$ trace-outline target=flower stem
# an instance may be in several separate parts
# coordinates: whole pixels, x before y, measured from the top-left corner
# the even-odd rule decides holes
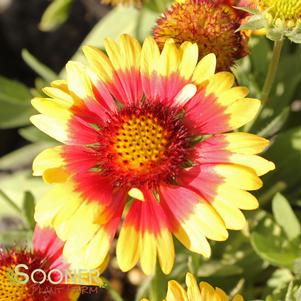
[[[14,201],[7,196],[7,194],[5,194],[1,189],[0,192],[0,197],[4,200],[14,209],[19,213],[22,213],[22,210],[16,205]]]
[[[151,281],[150,292],[150,300],[153,301],[161,301],[164,299],[166,292],[166,282],[165,277],[161,270],[160,266],[157,262],[156,268],[156,272]]]
[[[266,79],[263,87],[261,99],[262,101],[262,106],[264,106],[267,102],[271,92],[276,75],[278,69],[281,52],[283,45],[284,40],[282,39],[283,40],[275,41],[274,44],[272,58],[269,67]]]
[[[274,42],[273,52],[268,71],[264,84],[262,91],[261,97],[262,105],[261,103],[261,108],[257,114],[257,115],[253,120],[253,121],[246,125],[244,129],[247,133],[252,128],[257,119],[260,115],[262,111],[262,110],[268,101],[278,69],[280,59],[282,47],[283,47],[284,39],[277,41]]]

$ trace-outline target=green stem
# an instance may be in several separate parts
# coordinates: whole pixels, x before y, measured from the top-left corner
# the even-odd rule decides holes
[[[1,189],[0,192],[0,197],[1,197],[14,209],[19,213],[22,213],[22,210],[16,205],[14,201],[7,196]]]
[[[164,298],[166,294],[166,281],[165,276],[162,272],[159,264],[157,264],[156,269],[155,275],[153,277],[151,281],[150,292],[150,300],[153,301],[162,301]]]
[[[284,40],[274,41],[273,53],[271,61],[269,67],[266,79],[263,87],[261,99],[262,101],[262,106],[264,106],[267,102],[269,98],[273,85],[275,79],[279,64],[281,52],[283,45]]]
[[[264,84],[262,91],[261,98],[262,103],[261,108],[258,113],[256,117],[245,127],[245,131],[250,131],[250,130],[256,121],[259,115],[261,114],[262,110],[267,102],[268,102],[269,98],[278,69],[280,59],[282,47],[283,47],[284,40],[280,40],[274,42],[273,52],[268,71]]]

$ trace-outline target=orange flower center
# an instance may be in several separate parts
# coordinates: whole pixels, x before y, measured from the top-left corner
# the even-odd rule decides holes
[[[169,135],[168,131],[163,129],[162,126],[158,123],[158,119],[151,114],[147,114],[146,116],[140,116],[133,114],[122,125],[117,133],[114,147],[119,157],[121,163],[125,169],[139,170],[141,171],[147,169],[154,163],[160,160],[166,149],[168,142]]]

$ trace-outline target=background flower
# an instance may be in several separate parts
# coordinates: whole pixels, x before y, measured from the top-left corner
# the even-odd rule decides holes
[[[50,229],[41,229],[36,226],[33,239],[33,250],[20,249],[0,250],[0,294],[1,300],[31,301],[39,301],[44,300],[46,296],[52,300],[56,301],[70,301],[77,300],[80,294],[80,290],[79,286],[73,285],[65,282],[65,277],[69,267],[62,255],[64,243],[58,239],[54,231]],[[47,276],[51,270],[58,269],[63,275],[62,281],[58,272],[51,273],[51,278],[53,282],[58,282],[58,284],[53,284],[47,280],[44,282],[43,275],[41,272],[37,272],[34,277],[35,281],[43,283],[35,283],[29,278],[32,272],[39,268],[44,271]],[[20,276],[13,271],[18,264],[26,265],[28,269],[20,270],[28,275],[28,282],[21,284],[19,282],[26,280],[23,275],[21,279]]]
[[[218,288],[214,288],[209,284],[205,282],[201,282],[199,286],[193,274],[187,273],[186,278],[187,291],[176,281],[173,280],[168,282],[168,289],[165,301],[211,301],[215,300],[224,301],[229,301],[229,297],[225,293],[224,291]],[[236,295],[231,301],[244,301],[243,297],[240,295]],[[148,301],[147,299],[143,299],[140,301]]]
[[[247,45],[248,37],[242,32],[237,32],[244,15],[233,7],[235,1],[227,1],[221,0],[217,1],[203,0],[187,0],[183,1],[179,1],[171,6],[157,22],[157,24],[153,31],[153,36],[161,49],[168,38],[173,38],[178,46],[184,42],[189,41],[197,44],[199,48],[200,58],[210,53],[214,53],[217,57],[217,71],[228,70],[236,63],[234,62],[248,54]]]

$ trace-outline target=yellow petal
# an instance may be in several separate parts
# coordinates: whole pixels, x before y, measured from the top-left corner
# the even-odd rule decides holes
[[[128,193],[128,195],[135,199],[142,201],[144,201],[144,197],[143,193],[140,189],[136,188],[131,188]]]
[[[192,274],[188,273],[187,272],[186,279],[187,289],[187,293],[189,301],[198,301],[202,300],[200,290],[196,280]]]
[[[226,240],[228,237],[228,233],[225,227],[225,225],[221,218],[215,210],[208,203],[204,201],[200,201],[195,207],[192,219],[195,221],[197,227],[204,235],[210,239],[220,241]]]
[[[228,107],[225,111],[225,113],[230,115],[230,119],[229,121],[231,128],[232,129],[236,129],[244,125],[250,121],[255,117],[259,110],[261,105],[260,101],[258,99],[244,98],[237,101]]]
[[[59,89],[67,93],[69,92],[68,85],[67,81],[65,80],[55,80],[50,83],[51,87]]]
[[[244,301],[243,297],[240,295],[236,295],[233,299],[233,301]]]
[[[181,77],[185,79],[189,79],[195,69],[196,65],[198,61],[198,48],[197,44],[193,44],[190,42],[184,42],[181,46],[182,55],[181,60],[179,67],[179,72]]]
[[[43,151],[37,155],[33,162],[33,175],[36,176],[42,176],[45,171],[49,168],[55,168],[64,166],[64,160],[61,155],[62,150],[62,146],[58,146],[50,148],[49,148]]]
[[[40,114],[39,115],[35,115],[30,117],[30,121],[39,129],[51,137],[55,139],[60,142],[64,143],[68,141],[68,128],[66,122],[58,120],[54,118]]]
[[[60,228],[63,223],[64,225],[66,221],[67,221],[74,215],[81,205],[82,204],[82,200],[78,197],[76,193],[74,193],[69,186],[67,187],[60,187],[65,190],[64,191],[68,193],[68,198],[64,199],[63,205],[54,217],[51,223],[52,225],[56,230]]]
[[[102,51],[97,48],[93,46],[83,46],[83,51],[89,63],[93,70],[103,82],[111,82],[113,77],[113,67],[109,59],[108,58]]]
[[[234,205],[226,200],[225,201],[222,197],[216,196],[212,202],[211,203],[211,204],[219,214],[223,220],[228,230],[229,229],[235,230],[239,230],[243,229],[246,223],[246,220],[244,216],[240,210]]]
[[[246,166],[253,169],[256,173],[259,176],[261,176],[276,168],[274,163],[263,158],[259,156],[253,155],[236,154],[232,154],[229,158],[231,162],[242,165]]]
[[[199,85],[200,84],[205,81],[206,81],[215,73],[216,63],[216,56],[212,53],[211,53],[202,58],[196,67],[193,74],[192,81]]]
[[[224,135],[228,143],[229,144],[225,148],[230,151],[248,155],[256,154],[261,152],[269,145],[269,141],[266,139],[253,134],[246,133],[240,132],[237,132],[233,133],[229,133]]]
[[[68,109],[74,104],[74,100],[72,96],[64,91],[60,89],[52,87],[47,87],[43,88],[43,90],[44,93],[54,99],[52,100],[61,106],[66,109]]]
[[[222,176],[224,178],[225,184],[228,184],[239,189],[250,190],[256,190],[262,187],[262,182],[260,179],[253,170],[247,167],[242,166],[233,164],[217,164],[214,168],[214,169],[218,175]]]
[[[201,254],[208,259],[211,255],[211,248],[204,234],[199,231],[198,227],[195,227],[196,223],[189,220],[187,221],[184,221],[180,223],[177,230],[174,234],[179,241],[188,249],[193,252],[200,254]]]
[[[104,42],[105,48],[106,51],[113,66],[115,70],[125,69],[125,65],[126,66],[123,58],[121,55],[119,46],[117,43],[117,42],[110,38],[106,38]]]
[[[111,240],[107,232],[102,228],[100,228],[96,234],[92,237],[89,243],[86,248],[85,253],[85,262],[86,268],[93,269],[95,269],[104,263],[108,255],[111,245]]]
[[[156,265],[157,249],[156,243],[156,239],[154,234],[149,232],[145,232],[140,234],[141,235],[140,254],[140,259],[141,267],[144,273],[148,275],[153,274],[154,274]]]
[[[87,70],[85,66],[78,62],[69,61],[66,66],[67,78],[68,86],[69,90],[76,94],[80,99],[84,100],[92,98],[93,99],[94,98],[94,94],[93,93],[90,79],[87,73]]]
[[[157,237],[156,236],[157,242],[157,246],[158,256],[161,268],[162,269],[163,273],[168,274],[171,272],[174,262],[175,254],[173,241],[171,233],[167,229],[163,229]]]
[[[179,50],[173,40],[172,41],[171,39],[166,41],[164,47],[160,56],[158,70],[159,74],[163,76],[168,76],[177,71],[180,61],[180,54]]]
[[[137,263],[139,259],[140,253],[139,234],[135,228],[136,227],[130,226],[122,226],[120,234],[118,239],[116,251],[117,258],[118,264],[121,270],[125,272],[131,270]]]
[[[52,221],[56,215],[64,205],[64,202],[62,202],[61,198],[64,194],[66,190],[62,189],[61,185],[56,185],[56,186],[43,195],[43,196],[36,204],[34,217],[37,222],[41,227],[45,227],[52,226]]]
[[[44,115],[55,119],[64,124],[66,124],[72,115],[72,113],[71,112],[55,102],[53,99],[44,98],[40,98],[36,97],[37,98],[33,98],[31,102],[33,107],[38,111]]]
[[[252,210],[257,209],[259,205],[257,199],[250,193],[244,190],[241,190],[230,186],[225,184],[221,184],[217,189],[217,197],[222,199],[226,202],[233,204],[235,206],[240,209],[247,210]]]
[[[209,284],[206,282],[201,282],[199,285],[199,287],[201,291],[201,299],[199,300],[209,301],[214,300],[215,291],[213,287]]]
[[[70,211],[74,209],[70,208],[78,207],[76,211],[72,214],[68,214],[67,212],[62,212],[57,215],[53,223],[55,227],[56,231],[58,235],[62,240],[66,240],[78,231],[81,231],[82,223],[77,222],[80,220],[85,221],[96,224],[100,226],[102,224],[96,221],[99,220],[103,209],[99,204],[94,202],[92,203],[85,202],[82,198],[80,194],[77,193],[70,188],[68,192],[69,199],[75,204],[69,208]],[[60,210],[64,210],[66,208],[67,204]],[[66,187],[65,192],[66,194]]]
[[[122,34],[120,37],[120,52],[122,56],[124,61],[125,67],[127,70],[131,70],[133,67],[138,70],[140,66],[140,62],[141,48],[140,43],[134,38],[126,34]]]
[[[64,168],[58,167],[60,168],[50,168],[46,170],[45,171],[43,174],[43,179],[45,182],[50,184],[55,183],[59,183],[66,182],[70,175]]]
[[[232,87],[234,83],[234,77],[232,73],[228,72],[219,72],[210,77],[208,85],[206,87],[206,95],[208,95],[212,93],[217,96],[219,96],[219,94],[224,92]]]
[[[216,300],[219,301],[229,301],[229,298],[224,291],[218,288],[217,287],[215,291],[216,295]]]
[[[226,90],[218,95],[217,103],[221,104],[223,106],[227,106],[231,104],[237,100],[243,98],[248,95],[249,91],[248,88],[244,87],[233,87],[233,88]]]
[[[172,280],[168,282],[168,290],[167,292],[166,301],[190,301],[187,296],[187,294],[185,291],[178,282]]]
[[[142,47],[140,67],[141,68],[141,72],[146,75],[149,76],[156,70],[156,66],[158,66],[160,56],[160,52],[157,44],[152,37],[147,37],[144,42]]]
[[[80,229],[77,229],[76,233],[73,232],[71,236],[67,239],[65,244],[63,253],[66,258],[67,258],[68,262],[74,262],[83,261],[85,255],[85,251],[87,246],[90,241],[98,231],[100,227],[98,225],[87,222],[88,223],[84,223]],[[100,250],[94,250],[94,252],[97,252]],[[92,256],[97,255],[94,253],[93,255],[91,254]]]

